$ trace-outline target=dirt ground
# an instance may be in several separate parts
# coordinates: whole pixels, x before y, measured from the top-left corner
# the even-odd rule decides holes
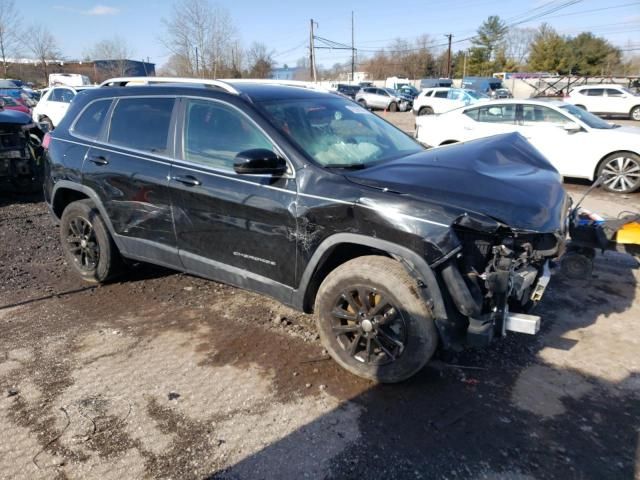
[[[63,262],[57,231],[39,197],[0,197],[0,479],[210,478],[231,479],[397,479],[640,479],[640,267],[629,255],[609,253],[597,256],[593,277],[573,282],[556,273],[537,312],[544,317],[543,331],[536,337],[514,334],[488,348],[441,356],[408,382],[384,387],[351,376],[326,357],[313,327],[313,318],[293,311],[268,298],[209,281],[150,266],[138,265],[117,283],[98,287],[82,283]],[[612,216],[623,210],[640,211],[640,194],[618,196],[597,191],[584,203],[588,208]],[[411,129],[412,114],[387,114],[404,129]],[[565,187],[577,199],[588,186],[574,182]]]

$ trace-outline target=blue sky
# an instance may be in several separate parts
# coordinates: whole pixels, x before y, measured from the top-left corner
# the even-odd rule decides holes
[[[529,1],[487,0],[403,0],[399,2],[374,0],[348,2],[341,0],[271,2],[263,0],[236,0],[217,2],[228,10],[244,44],[248,46],[253,41],[263,42],[276,52],[278,64],[295,64],[296,59],[308,55],[309,19],[313,18],[318,24],[316,34],[338,42],[351,43],[351,10],[355,16],[355,44],[362,50],[384,46],[395,38],[413,39],[426,33],[436,42],[445,42],[444,34],[453,33],[455,42],[471,35],[488,15],[499,14],[503,19],[516,21],[524,13],[566,2],[566,0],[535,0]],[[127,40],[135,59],[149,59],[161,66],[169,55],[160,40],[164,30],[162,19],[171,16],[173,1],[105,0],[100,2],[55,0],[43,2],[41,8],[34,8],[40,1],[30,5],[29,10],[39,12],[35,17],[25,18],[25,23],[36,21],[47,25],[67,58],[76,58],[98,41],[119,35]],[[606,38],[621,48],[640,48],[640,0],[575,0],[576,4],[520,26],[535,27],[545,20],[561,33],[574,34],[587,30]],[[328,67],[351,57],[348,51],[326,51],[318,52],[318,63]],[[465,48],[469,43],[456,43],[453,48]]]

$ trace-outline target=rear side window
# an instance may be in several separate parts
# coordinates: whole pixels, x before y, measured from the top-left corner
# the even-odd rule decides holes
[[[78,118],[73,128],[73,133],[85,137],[92,139],[96,139],[101,131],[104,121],[112,101],[111,99],[106,99],[93,102],[84,110]]]
[[[112,114],[108,140],[112,144],[155,153],[166,153],[167,149],[170,120],[175,100],[171,98],[120,98]]]
[[[434,95],[433,96],[437,98],[447,98],[448,96],[448,91],[436,91]]]
[[[587,95],[590,96],[603,96],[604,90],[605,89],[599,88],[595,89],[588,89],[587,92],[588,92]]]
[[[66,103],[70,103],[75,95],[74,91],[64,88],[55,88],[51,93],[48,99],[50,101]]]
[[[516,108],[515,104],[502,105],[496,104],[486,105],[477,109],[477,117],[471,117],[480,122],[491,123],[498,123],[515,124],[515,116]]]

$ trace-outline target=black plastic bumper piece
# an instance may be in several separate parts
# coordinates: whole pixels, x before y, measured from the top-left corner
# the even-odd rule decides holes
[[[481,319],[469,318],[469,326],[467,332],[467,343],[469,346],[481,348],[488,346],[491,342],[494,336],[494,322],[490,319]]]

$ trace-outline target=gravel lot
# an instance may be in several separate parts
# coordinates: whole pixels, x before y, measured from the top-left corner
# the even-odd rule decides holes
[[[538,311],[545,320],[542,334],[536,337],[513,334],[486,350],[471,350],[438,358],[407,383],[384,387],[350,376],[326,357],[313,328],[313,318],[293,311],[268,298],[190,276],[145,265],[136,266],[118,282],[97,288],[83,283],[64,265],[57,233],[39,197],[0,197],[0,431],[0,478],[117,478],[224,478],[235,479],[300,478],[599,479],[640,479],[640,340],[639,263],[630,257],[611,253],[597,256],[593,278],[573,282],[556,274]],[[617,196],[598,191],[585,201],[587,208],[612,216],[623,210],[640,210],[640,194]],[[413,118],[410,112],[386,115],[403,129],[412,130]],[[583,183],[567,183],[567,189],[576,199],[588,187]]]

